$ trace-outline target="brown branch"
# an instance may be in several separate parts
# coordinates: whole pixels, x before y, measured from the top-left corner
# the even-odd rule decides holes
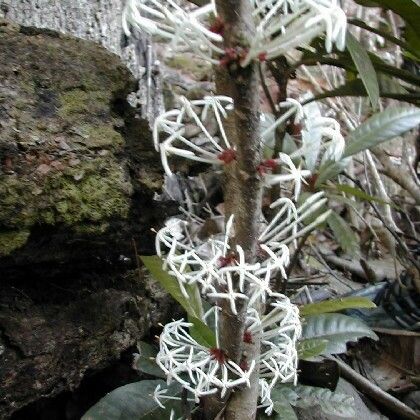
[[[396,414],[402,419],[419,420],[420,416],[419,414],[396,398],[384,391],[376,385],[372,383],[341,360],[337,358],[329,358],[339,364],[341,376],[346,379],[360,391],[367,395],[371,398]]]
[[[384,150],[377,147],[378,148],[373,149],[372,151],[377,159],[378,159],[382,166],[382,173],[391,179],[405,190],[414,198],[416,205],[420,205],[420,187],[412,177],[409,171],[404,171],[400,169],[392,163],[391,159],[387,156]]]
[[[262,158],[262,148],[260,139],[259,110],[258,68],[255,61],[243,69],[237,60],[216,69],[216,83],[218,94],[228,95],[234,99],[235,110],[227,120],[225,129],[236,150],[236,160],[226,166],[225,205],[227,218],[234,213],[234,231],[235,235],[230,244],[233,248],[238,244],[243,248],[247,261],[251,262],[256,259],[257,241],[262,200],[262,184],[257,170]],[[259,357],[260,343],[259,337],[253,337],[253,344],[247,344],[245,349],[243,341],[246,311],[246,303],[238,304],[238,315],[233,314],[228,304],[220,303],[222,309],[219,320],[220,345],[230,359],[238,363],[245,359],[249,363]],[[217,0],[216,4],[220,17],[224,23],[224,48],[247,48],[254,31],[251,4],[248,0]],[[224,419],[229,420],[255,420],[258,394],[258,369],[255,369],[250,381],[250,387],[245,387],[232,393],[224,412]],[[207,398],[204,404],[205,417],[212,420],[220,410],[220,397]]]

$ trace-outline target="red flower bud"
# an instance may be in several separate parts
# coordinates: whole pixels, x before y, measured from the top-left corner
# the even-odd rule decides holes
[[[232,161],[236,159],[236,154],[235,150],[231,149],[227,149],[225,150],[217,156],[217,158],[226,164],[228,164],[232,162]]]
[[[260,62],[263,62],[267,60],[267,52],[261,52],[260,54],[259,52],[258,58]]]
[[[243,342],[249,344],[253,344],[252,337],[252,333],[248,330],[247,329],[244,333],[243,338]]]
[[[217,348],[211,348],[209,351],[212,358],[216,360],[219,364],[224,364],[227,358],[227,356],[223,349]]]
[[[220,17],[216,17],[214,21],[210,27],[209,30],[214,33],[221,35],[223,35],[224,31],[224,23]]]

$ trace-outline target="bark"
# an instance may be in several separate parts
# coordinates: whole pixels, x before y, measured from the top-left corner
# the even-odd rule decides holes
[[[257,169],[262,157],[259,127],[258,65],[254,62],[245,68],[240,67],[239,62],[229,63],[226,69],[218,69],[216,82],[218,94],[231,96],[234,101],[235,109],[227,127],[229,137],[236,149],[236,160],[226,167],[225,203],[228,215],[234,214],[235,234],[232,245],[240,245],[244,250],[248,262],[252,262],[256,256],[258,231],[262,200],[262,185]],[[253,337],[254,343],[244,347],[243,339],[246,308],[245,303],[238,311],[238,315],[233,314],[228,305],[223,305],[220,320],[221,346],[227,353],[228,357],[237,362],[244,360],[249,363],[258,357],[260,349],[259,337]],[[253,26],[250,3],[245,0],[218,0],[216,5],[224,25],[224,42],[226,48],[246,48],[253,33]],[[233,393],[227,404],[224,415],[227,420],[250,420],[255,418],[258,393],[258,369],[251,378],[251,387],[245,387]]]

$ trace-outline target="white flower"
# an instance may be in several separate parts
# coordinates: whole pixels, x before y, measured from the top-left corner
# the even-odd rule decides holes
[[[288,55],[294,48],[308,46],[314,38],[325,33],[325,49],[330,52],[334,42],[341,51],[345,47],[346,16],[336,0],[270,0],[266,1],[250,0],[254,6],[253,16],[256,22],[256,33],[246,58],[242,63],[243,67],[248,65],[250,61],[257,58],[263,53],[267,59],[272,59],[282,55]]]
[[[151,35],[155,35],[171,42],[171,47],[175,50],[184,50],[188,48],[203,58],[217,65],[218,61],[213,58],[213,54],[223,54],[223,50],[218,46],[222,41],[222,37],[210,31],[203,22],[211,16],[215,14],[214,2],[191,11],[186,11],[172,0],[161,1],[159,0],[127,0],[122,14],[123,29],[128,37],[131,33],[129,28],[130,24],[135,30],[144,31]]]
[[[262,55],[267,59],[273,59],[280,56],[289,54],[294,48],[308,46],[315,37],[325,34],[325,49],[330,52],[334,43],[340,51],[345,48],[346,17],[337,0],[249,0],[253,9],[252,15],[256,26],[256,31],[251,41],[251,45],[241,65],[246,67],[252,60],[259,59]],[[225,53],[222,48],[223,37],[219,34],[212,32],[206,23],[210,17],[217,16],[214,0],[202,7],[191,10],[184,10],[172,0],[168,0],[164,2],[157,0],[127,0],[123,13],[123,28],[126,34],[130,35],[130,26],[139,31],[143,31],[170,41],[170,45],[173,49],[182,51],[189,49],[201,57],[214,64],[220,63],[218,59]]]
[[[328,200],[324,196],[322,191],[309,196],[302,205],[296,208],[290,200],[282,198],[272,203],[269,207],[274,208],[279,207],[279,211],[261,234],[259,238],[260,243],[265,243],[272,251],[279,249],[280,245],[286,245],[299,237],[312,230],[326,219],[330,213],[329,211],[323,213],[319,216],[311,223],[300,230],[298,230],[299,223],[301,223],[307,218],[316,212],[324,206]],[[281,219],[284,214],[286,214],[282,221]]]
[[[162,164],[168,176],[172,174],[167,158],[171,155],[176,155],[184,157],[188,159],[211,164],[221,164],[226,158],[226,151],[230,151],[234,156],[234,153],[224,131],[223,123],[223,119],[227,117],[227,112],[231,110],[233,102],[231,98],[224,96],[207,96],[202,100],[197,100],[189,101],[185,97],[181,97],[181,108],[168,111],[160,116],[155,120],[153,132],[155,147],[161,154]],[[196,140],[192,140],[188,139],[184,136],[186,123],[191,123],[196,125],[200,131]],[[205,125],[205,121],[210,117],[214,118],[217,124],[220,138],[212,136],[208,131]],[[161,143],[159,142],[161,131],[168,135]]]
[[[247,330],[252,336],[259,335],[261,339],[261,353],[258,359],[260,394],[261,406],[267,407],[266,413],[270,414],[273,406],[271,398],[271,391],[277,383],[296,382],[297,378],[297,372],[298,356],[296,348],[296,344],[301,334],[301,325],[297,306],[293,305],[287,297],[277,293],[272,295],[277,299],[272,305],[273,309],[268,314],[260,318],[255,312],[251,312],[247,320],[248,324]]]
[[[278,162],[286,165],[286,170],[290,173],[286,174],[273,174],[269,173],[265,174],[264,179],[265,185],[270,186],[283,182],[294,181],[294,198],[296,201],[299,196],[301,189],[302,183],[306,183],[305,178],[310,176],[311,172],[308,170],[301,169],[301,167],[296,167],[290,157],[286,154],[280,152]]]
[[[318,158],[321,154],[323,149],[325,149],[321,162],[321,164],[329,160],[337,162],[342,158],[345,146],[345,142],[341,132],[339,123],[333,118],[322,117],[320,110],[319,105],[313,102],[303,106],[304,119],[302,118],[303,123],[302,134],[302,147],[292,154],[290,158],[304,157],[306,166],[309,170],[313,171],[316,166]]]
[[[179,320],[166,324],[160,338],[160,350],[156,358],[156,362],[167,375],[168,381],[175,380],[194,395],[197,402],[199,398],[205,395],[213,394],[220,390],[222,395],[229,389],[242,385],[250,386],[249,380],[256,363],[252,361],[246,371],[232,361],[228,360],[222,349],[209,349],[196,342],[187,331],[193,324]],[[158,398],[162,395],[158,393]]]

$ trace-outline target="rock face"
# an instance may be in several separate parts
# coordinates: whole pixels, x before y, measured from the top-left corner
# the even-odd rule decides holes
[[[159,224],[167,209],[154,207],[152,196],[161,186],[160,160],[153,149],[147,122],[137,117],[126,101],[126,95],[135,89],[136,82],[117,56],[90,42],[64,36],[52,31],[23,27],[0,20],[0,371],[0,419],[32,401],[77,387],[86,372],[104,367],[167,315],[170,308],[167,298],[137,268],[136,253],[152,253],[153,243],[150,228]]]
[[[0,0],[0,16],[17,23],[26,26],[49,29],[79,38],[93,41],[103,46],[108,50],[118,55],[121,60],[137,79],[141,81],[137,99],[142,115],[152,119],[161,110],[160,79],[158,72],[151,71],[155,61],[151,43],[145,35],[139,36],[134,33],[130,37],[126,36],[122,28],[122,12],[126,0],[18,0]]]
[[[37,231],[45,231],[54,226],[50,236],[52,250],[48,255],[35,255],[37,261],[54,259],[54,249],[60,252],[55,241],[66,241],[65,235],[70,232],[72,237],[71,250],[73,254],[83,247],[83,238],[104,235],[109,239],[110,230],[130,219],[130,213],[140,210],[141,202],[134,203],[136,193],[146,194],[159,187],[161,180],[158,157],[152,150],[149,130],[146,122],[135,118],[126,101],[126,95],[135,88],[135,81],[117,57],[91,43],[32,28],[12,28],[4,23],[0,28],[0,152],[1,160],[0,187],[0,257],[8,256],[37,242]],[[112,234],[117,239],[123,232],[116,231]],[[151,215],[150,209],[147,205],[144,210]],[[134,183],[141,187],[136,192]]]

